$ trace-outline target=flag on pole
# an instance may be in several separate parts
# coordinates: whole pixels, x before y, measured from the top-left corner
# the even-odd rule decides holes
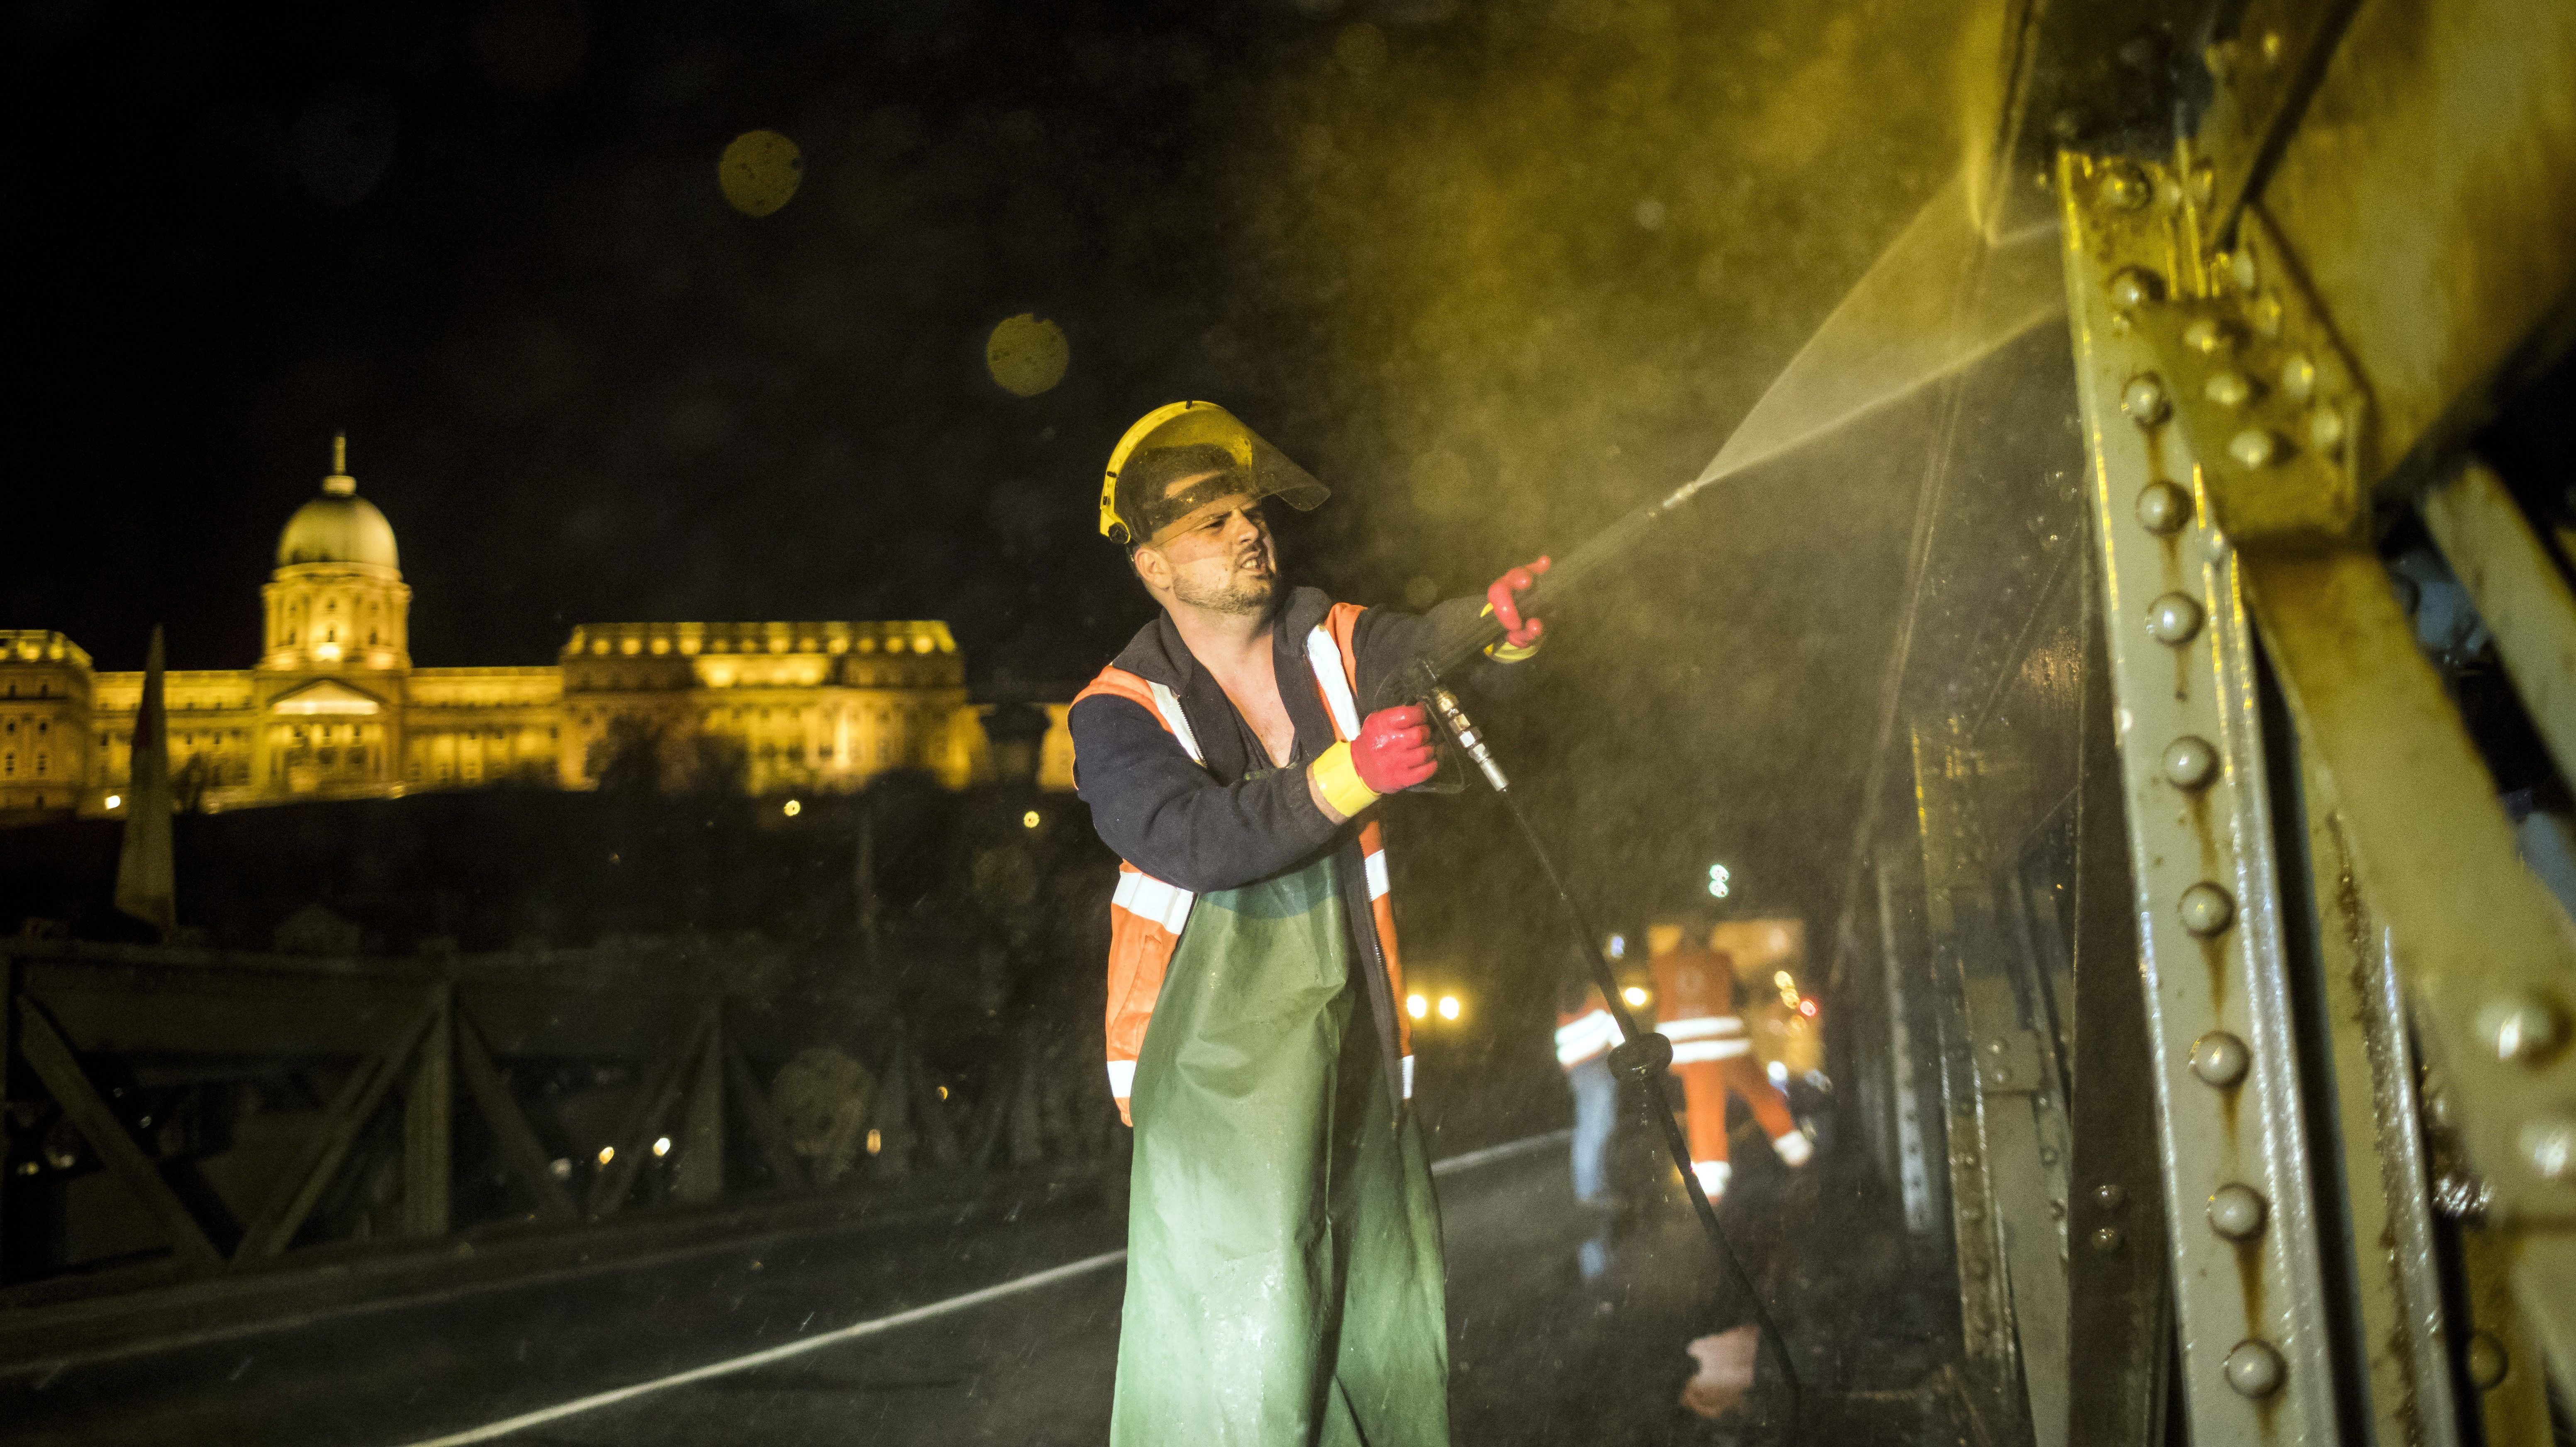
[[[125,797],[125,818],[114,898],[116,909],[154,924],[166,939],[175,928],[175,880],[172,840],[172,808],[164,699],[164,646],[162,629],[156,624],[151,635],[144,686],[132,733],[130,781]]]

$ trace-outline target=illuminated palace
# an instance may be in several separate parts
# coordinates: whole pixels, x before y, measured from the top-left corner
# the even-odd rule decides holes
[[[391,525],[357,489],[338,448],[333,472],[286,524],[264,597],[264,651],[252,669],[166,671],[165,706],[175,792],[205,809],[311,798],[362,798],[509,784],[580,789],[640,755],[660,780],[671,783],[720,760],[725,784],[758,793],[849,790],[890,769],[922,769],[959,788],[986,773],[992,752],[945,622],[611,623],[575,627],[554,666],[414,668],[407,646],[408,600]],[[0,630],[0,811],[12,815],[115,810],[128,779],[143,673],[93,671],[87,652],[57,631]],[[1039,783],[1069,789],[1072,751],[1056,704],[1040,748]]]

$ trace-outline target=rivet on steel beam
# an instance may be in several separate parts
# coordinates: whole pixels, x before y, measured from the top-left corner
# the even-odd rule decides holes
[[[2466,1366],[2471,1382],[2482,1391],[2492,1390],[2503,1381],[2509,1369],[2509,1358],[2501,1343],[2490,1333],[2478,1331],[2471,1334],[2466,1350]]]
[[[1981,1206],[1972,1200],[1961,1204],[1957,1210],[1959,1218],[1967,1221],[1974,1222],[1982,1219],[1983,1212]]]
[[[2171,481],[2159,480],[2142,489],[2136,502],[2135,511],[2139,522],[2151,532],[2160,535],[2169,535],[2179,530],[2190,521],[2193,511],[2192,499],[2186,491]]]
[[[2122,409],[2139,426],[2151,426],[2163,420],[2168,412],[2168,400],[2161,379],[2153,373],[2144,373],[2130,380],[2122,394]]]
[[[2178,903],[2178,913],[2185,928],[2195,935],[2205,938],[2220,934],[2233,922],[2234,902],[2228,892],[2216,884],[2205,881],[2186,887]]]
[[[2132,210],[2144,205],[2150,197],[2151,191],[2144,173],[2134,164],[2124,160],[2115,160],[2105,167],[2100,187],[2100,196],[2104,202],[2119,209]]]
[[[2224,1373],[2230,1386],[2242,1395],[2251,1398],[2265,1397],[2280,1388],[2285,1374],[2285,1364],[2276,1349],[2260,1339],[2246,1339],[2231,1350],[2224,1362]]]
[[[2053,1147],[2042,1146],[2037,1153],[2042,1165],[2054,1165],[2059,1155]]]
[[[2124,1235],[2118,1227],[2105,1226],[2096,1229],[2091,1235],[2091,1243],[2096,1252],[2109,1253],[2119,1250],[2124,1243]]]
[[[2199,736],[2186,735],[2170,743],[2162,754],[2161,763],[2165,778],[2176,787],[2188,790],[2204,788],[2217,774],[2219,761],[2214,747]]]
[[[2093,1195],[2096,1205],[2105,1211],[2114,1211],[2124,1208],[2127,1199],[2125,1189],[2117,1183],[2103,1183],[2095,1188]]]
[[[2280,450],[2278,439],[2270,431],[2260,428],[2250,428],[2236,434],[2228,444],[2228,455],[2241,466],[2250,469],[2266,467],[2276,460]]]
[[[2169,646],[2178,647],[2188,643],[2199,632],[2204,615],[2198,603],[2185,594],[2174,592],[2162,595],[2152,601],[2147,609],[2146,630],[2153,639]]]
[[[2563,1115],[2553,1114],[2536,1117],[2524,1124],[2520,1133],[2520,1142],[2526,1163],[2535,1174],[2546,1180],[2561,1181],[2576,1175],[2576,1120]]]
[[[2345,426],[2341,414],[2329,403],[2321,403],[2310,410],[2307,427],[2309,444],[2321,455],[2333,455],[2339,450],[2345,435]]]
[[[2241,407],[2251,400],[2253,393],[2252,385],[2242,373],[2232,370],[2225,370],[2212,375],[2204,385],[2204,394],[2210,401],[2229,408]]]
[[[2538,1063],[2560,1045],[2565,1033],[2565,1016],[2555,1002],[2533,991],[2490,1000],[2476,1013],[2476,1031],[2502,1062]]]
[[[2293,400],[2304,401],[2313,393],[2317,379],[2317,367],[2313,360],[2304,353],[2293,353],[2282,362],[2280,373],[2280,383],[2283,393]]]
[[[2267,1202],[2258,1192],[2240,1183],[2227,1183],[2211,1194],[2207,1211],[2209,1225],[2220,1235],[2233,1240],[2247,1240],[2260,1233],[2267,1213]]]
[[[2184,331],[2183,338],[2186,346],[2205,355],[2214,355],[2233,346],[2235,338],[2231,329],[2215,318],[2201,317],[2191,322]]]
[[[2108,295],[2114,306],[2123,310],[2133,310],[2159,299],[2163,290],[2162,280],[2155,272],[2132,266],[2122,268],[2111,276],[2107,284]]]
[[[2192,1048],[2190,1067],[2195,1076],[2212,1087],[2224,1088],[2235,1085],[2245,1076],[2250,1060],[2250,1051],[2240,1038],[2227,1031],[2213,1031],[2198,1037]]]

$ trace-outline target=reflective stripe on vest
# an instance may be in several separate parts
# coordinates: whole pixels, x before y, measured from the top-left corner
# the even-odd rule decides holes
[[[1556,1054],[1561,1066],[1568,1069],[1605,1055],[1619,1040],[1616,1023],[1605,1009],[1595,1008],[1558,1027],[1555,1033]]]
[[[1195,901],[1194,893],[1150,876],[1124,860],[1112,902],[1106,1037],[1107,1068],[1113,1095],[1126,1116],[1135,1069],[1153,1007]],[[1306,640],[1306,656],[1338,741],[1347,742],[1357,736],[1359,720],[1355,697],[1356,665],[1351,639],[1361,608],[1339,603]],[[1078,694],[1074,702],[1105,692],[1148,708],[1194,762],[1205,767],[1204,755],[1174,689],[1112,666]],[[1395,999],[1403,996],[1390,896],[1390,877],[1378,822],[1363,824],[1358,840],[1373,918]],[[1409,1048],[1410,1019],[1397,1011],[1402,1095],[1411,1096],[1413,1063]]]
[[[1661,1022],[1656,1028],[1673,1042],[1672,1064],[1678,1065],[1730,1058],[1749,1054],[1750,1042],[1744,1036],[1744,1025],[1740,1017],[1702,1015]]]

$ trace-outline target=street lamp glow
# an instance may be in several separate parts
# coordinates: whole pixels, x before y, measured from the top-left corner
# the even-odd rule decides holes
[[[1644,988],[1637,986],[1628,986],[1622,992],[1623,998],[1630,1007],[1641,1008],[1648,1002],[1648,993]]]
[[[1418,1020],[1424,1018],[1428,1014],[1429,1003],[1425,996],[1419,993],[1414,993],[1407,996],[1406,1009],[1411,1017]]]
[[[1438,1011],[1443,1019],[1453,1021],[1459,1018],[1460,1010],[1460,1003],[1455,995],[1443,995],[1438,1003]]]
[[[1775,985],[1782,989],[1789,989],[1794,987],[1794,977],[1788,972],[1784,970],[1775,973],[1774,980]]]
[[[1731,875],[1729,870],[1724,864],[1714,863],[1709,866],[1708,875],[1708,892],[1713,898],[1724,899],[1729,896],[1731,887]]]
[[[597,1154],[598,1165],[607,1166],[614,1158],[616,1153],[613,1145],[602,1147]]]
[[[1025,828],[1032,830],[1038,829],[1042,821],[1040,813],[1035,810],[1028,810],[1022,817],[1022,822]]]
[[[120,795],[110,794],[105,797],[104,806],[111,810],[121,807],[122,799]]]
[[[657,1138],[653,1144],[652,1151],[657,1158],[667,1156],[670,1152],[672,1143],[669,1137],[663,1136]]]
[[[796,817],[802,812],[802,805],[800,800],[791,798],[783,804],[783,814],[790,818]]]

